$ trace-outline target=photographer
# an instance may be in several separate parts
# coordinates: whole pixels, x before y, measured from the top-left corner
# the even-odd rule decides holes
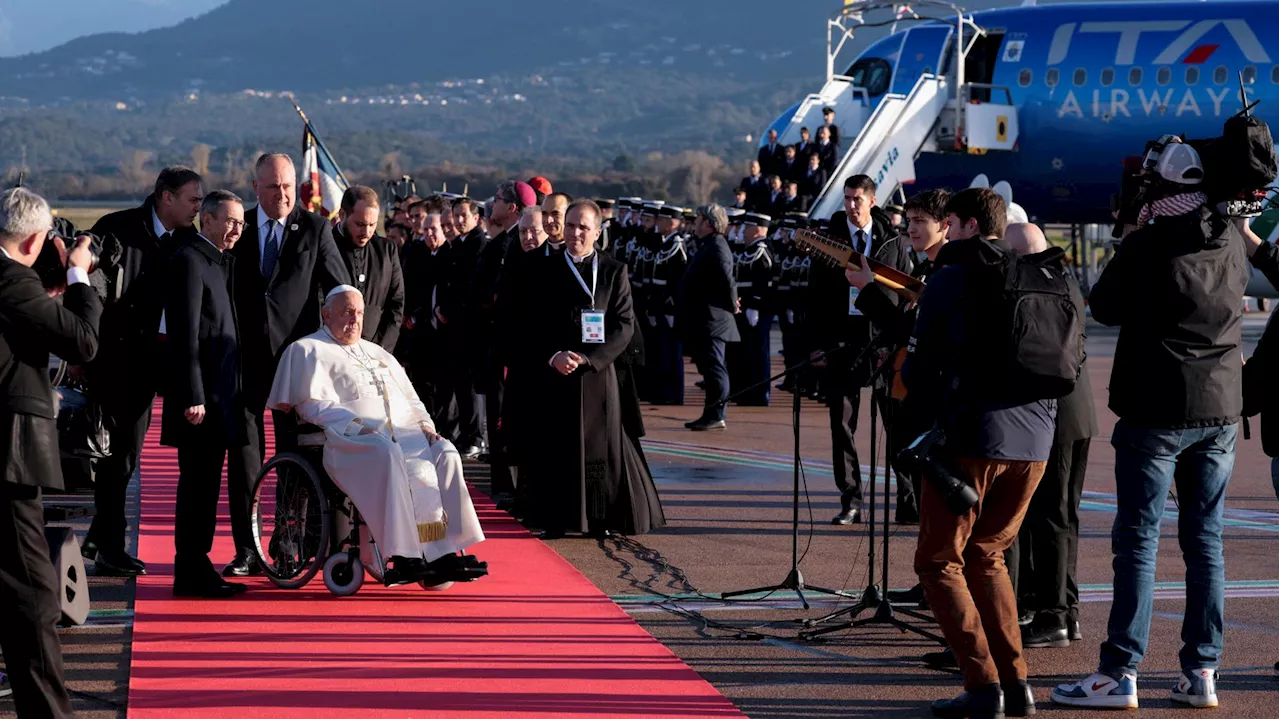
[[[945,454],[933,466],[946,468],[967,500],[958,508],[954,496],[941,490],[941,476],[927,476],[920,497],[921,525],[915,563],[927,599],[962,672],[966,691],[955,699],[935,702],[932,711],[939,717],[1025,716],[1034,710],[1018,625],[1016,601],[1002,555],[1017,533],[1030,500],[1044,472],[1054,434],[1055,400],[1033,399],[1037,392],[1012,380],[1003,354],[1013,342],[1013,329],[1005,293],[1006,277],[1017,261],[1009,245],[1001,240],[1007,221],[1006,202],[990,188],[971,188],[953,195],[946,204],[949,241],[943,253],[946,265],[931,277],[922,296],[902,375],[909,394],[931,398],[937,408],[938,428],[945,437]],[[1080,317],[1084,305],[1077,293],[1074,299]],[[1050,348],[1051,352],[1065,356],[1068,347]]]
[[[0,640],[18,716],[60,717],[73,715],[64,681],[60,644],[55,628],[60,612],[58,581],[44,535],[42,488],[61,489],[63,485],[58,452],[55,401],[47,372],[50,352],[70,362],[89,362],[98,348],[97,325],[103,306],[88,282],[88,271],[94,266],[88,238],[83,238],[66,259],[66,287],[61,305],[52,299],[33,268],[53,224],[48,204],[40,197],[19,187],[0,195],[0,390],[0,430],[6,438],[0,457],[3,475],[0,485],[0,612]]]
[[[1142,164],[1152,181],[1137,216],[1136,229],[1124,239],[1091,291],[1090,302],[1095,321],[1121,328],[1111,377],[1109,406],[1119,417],[1112,438],[1116,459],[1117,514],[1112,534],[1114,597],[1097,673],[1077,683],[1059,685],[1052,693],[1054,702],[1083,707],[1137,708],[1137,666],[1146,653],[1155,581],[1155,559],[1167,495],[1175,484],[1180,502],[1178,533],[1186,565],[1186,605],[1180,656],[1182,673],[1170,696],[1174,701],[1199,707],[1217,706],[1215,682],[1223,638],[1223,585],[1222,522],[1226,486],[1233,469],[1238,425],[1241,414],[1241,302],[1249,277],[1246,244],[1230,221],[1210,208],[1200,184],[1206,175],[1197,151],[1168,135],[1150,147]]]

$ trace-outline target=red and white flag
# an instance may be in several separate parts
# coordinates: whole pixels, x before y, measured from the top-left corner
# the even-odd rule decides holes
[[[299,192],[299,200],[307,209],[332,219],[338,211],[342,196],[349,185],[344,175],[325,146],[319,139],[308,122],[304,124],[302,182]]]

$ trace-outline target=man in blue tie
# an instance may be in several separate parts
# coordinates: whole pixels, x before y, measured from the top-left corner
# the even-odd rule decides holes
[[[244,235],[231,251],[235,259],[234,300],[240,328],[246,446],[230,453],[228,464],[228,493],[236,558],[222,571],[226,577],[259,574],[250,522],[251,489],[262,465],[265,440],[264,409],[282,348],[320,329],[319,298],[334,287],[352,282],[336,245],[329,220],[296,204],[296,169],[286,154],[265,154],[258,160],[253,184],[259,206],[246,212]],[[287,448],[292,440],[292,417],[278,413],[273,414],[277,451]]]

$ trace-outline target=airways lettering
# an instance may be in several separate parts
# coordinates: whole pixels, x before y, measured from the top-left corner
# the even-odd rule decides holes
[[[1178,63],[1211,30],[1220,24],[1224,27],[1248,62],[1264,64],[1271,62],[1270,56],[1246,21],[1241,19],[1201,20],[1191,25],[1188,21],[1130,21],[1065,23],[1055,30],[1049,50],[1047,64],[1051,66],[1066,61],[1075,33],[1118,34],[1114,65],[1126,66],[1135,64],[1138,45],[1143,33],[1165,33],[1183,31],[1150,62],[1155,65],[1168,65]],[[1189,56],[1185,61],[1194,62]]]

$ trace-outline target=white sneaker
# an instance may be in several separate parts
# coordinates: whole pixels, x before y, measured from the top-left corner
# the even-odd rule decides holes
[[[1203,668],[1184,671],[1178,682],[1171,691],[1171,697],[1173,701],[1199,708],[1217,707],[1216,685],[1217,673],[1215,669],[1209,668]]]
[[[1072,706],[1099,708],[1138,709],[1138,699],[1136,685],[1136,675],[1125,674],[1118,680],[1105,674],[1096,673],[1079,682],[1059,685],[1051,692],[1051,698],[1055,703]]]

